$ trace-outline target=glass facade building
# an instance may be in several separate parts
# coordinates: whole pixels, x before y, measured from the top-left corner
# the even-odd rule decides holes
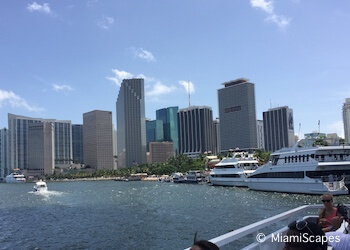
[[[72,127],[72,139],[73,157],[73,162],[76,163],[82,164],[84,163],[83,144],[83,125],[79,124],[73,124]]]
[[[164,123],[160,120],[153,120],[149,121],[146,121],[146,138],[147,148],[147,152],[149,152],[149,142],[159,142],[164,141],[163,124]]]
[[[173,143],[176,154],[179,152],[179,146],[178,125],[178,117],[177,115],[178,111],[178,107],[174,107],[170,107],[157,110],[156,111],[156,119],[159,120],[163,121],[164,139],[164,141],[174,142]]]

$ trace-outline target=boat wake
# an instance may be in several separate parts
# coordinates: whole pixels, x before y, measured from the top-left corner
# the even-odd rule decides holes
[[[28,193],[41,196],[46,197],[57,196],[61,196],[65,193],[57,191],[52,191],[48,190],[46,191],[29,191]]]

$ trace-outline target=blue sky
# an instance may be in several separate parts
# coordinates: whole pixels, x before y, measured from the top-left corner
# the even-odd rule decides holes
[[[82,124],[82,114],[96,109],[112,111],[115,124],[115,104],[122,78],[145,77],[146,117],[154,119],[156,109],[172,106],[188,107],[188,82],[190,82],[191,105],[205,105],[213,108],[214,117],[218,117],[217,89],[222,88],[222,82],[242,77],[250,79],[255,85],[257,119],[262,119],[262,113],[272,107],[288,106],[294,110],[295,134],[300,135],[317,130],[319,120],[321,132],[343,135],[342,108],[345,98],[350,97],[349,75],[350,71],[350,34],[349,30],[350,16],[350,2],[345,0],[334,1],[330,0],[188,0],[172,1],[168,0],[132,1],[111,0],[61,1],[47,1],[1,0],[0,5],[0,127],[7,127],[7,113],[42,118],[70,120],[75,124]]]

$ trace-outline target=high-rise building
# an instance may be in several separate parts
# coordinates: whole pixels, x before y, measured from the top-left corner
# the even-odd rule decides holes
[[[350,98],[346,98],[346,100],[344,104],[343,105],[342,112],[343,110],[343,116],[344,130],[345,142],[348,144],[350,144]]]
[[[258,149],[264,149],[264,131],[263,120],[257,120],[257,141]]]
[[[9,157],[9,130],[6,128],[2,128],[4,129],[0,129],[0,178],[4,178],[7,175],[11,173]]]
[[[83,144],[83,125],[79,124],[73,124],[72,127],[72,139],[73,157],[73,162],[76,163],[82,164],[84,163]]]
[[[124,79],[121,84],[116,104],[117,115],[117,137],[118,167],[130,167],[139,164],[146,163],[146,133],[145,110],[144,87],[144,79]]]
[[[54,123],[48,122],[37,122],[28,124],[28,163],[27,174],[30,175],[37,176],[52,175],[54,172],[55,165],[54,156],[55,152],[54,143],[54,138],[55,128]]]
[[[113,140],[112,112],[99,110],[95,110],[83,114],[83,140],[84,162],[85,166],[89,166],[96,169],[114,169]]]
[[[226,152],[232,149],[238,148],[248,150],[257,148],[257,136],[256,117],[254,84],[247,79],[242,78],[223,83],[224,88],[218,90],[219,115],[220,123],[221,151]]]
[[[158,120],[162,120],[163,122],[164,138],[165,141],[173,142],[175,152],[178,153],[178,149],[179,145],[178,142],[179,138],[178,133],[178,120],[177,116],[178,108],[177,106],[175,107],[170,107],[157,110],[156,111],[156,119]]]
[[[173,146],[173,142],[150,142],[149,144],[150,150],[151,162],[154,163],[160,163],[167,162],[170,157],[175,156],[174,148]]]
[[[275,151],[285,147],[291,147],[295,144],[294,135],[294,131],[293,110],[289,108],[287,105],[282,107],[273,108],[263,113],[263,122],[264,130],[265,150],[268,151]]]
[[[24,170],[28,168],[28,128],[29,124],[33,123],[42,122],[50,122],[54,124],[54,130],[55,128],[54,137],[55,161],[55,165],[68,166],[71,164],[72,156],[72,138],[71,121],[60,120],[50,119],[34,118],[16,115],[8,113],[9,133],[10,161],[10,165],[11,169],[19,169]]]
[[[150,121],[146,121],[146,138],[147,148],[147,152],[149,152],[149,142],[157,142],[164,141],[163,122],[160,120],[148,120]]]
[[[185,154],[191,157],[196,157],[200,154],[206,152],[214,150],[213,133],[213,121],[212,108],[205,106],[190,106],[190,107],[183,109],[178,110],[179,142],[179,154]]]
[[[214,145],[212,154],[216,155],[220,153],[221,151],[220,145],[221,147],[220,138],[220,122],[218,118],[217,119],[213,121],[213,136]]]

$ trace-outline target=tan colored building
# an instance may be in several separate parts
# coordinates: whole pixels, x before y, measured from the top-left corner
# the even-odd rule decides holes
[[[83,114],[83,139],[84,161],[85,166],[89,166],[96,169],[114,169],[113,139],[112,112],[108,111],[95,110]]]
[[[152,163],[156,163],[167,162],[170,157],[175,156],[174,147],[173,142],[150,142],[149,145],[151,160]]]
[[[35,176],[52,175],[54,172],[54,162],[55,154],[54,133],[55,129],[54,127],[54,123],[48,122],[36,122],[28,125],[28,163],[27,174],[30,175]]]

